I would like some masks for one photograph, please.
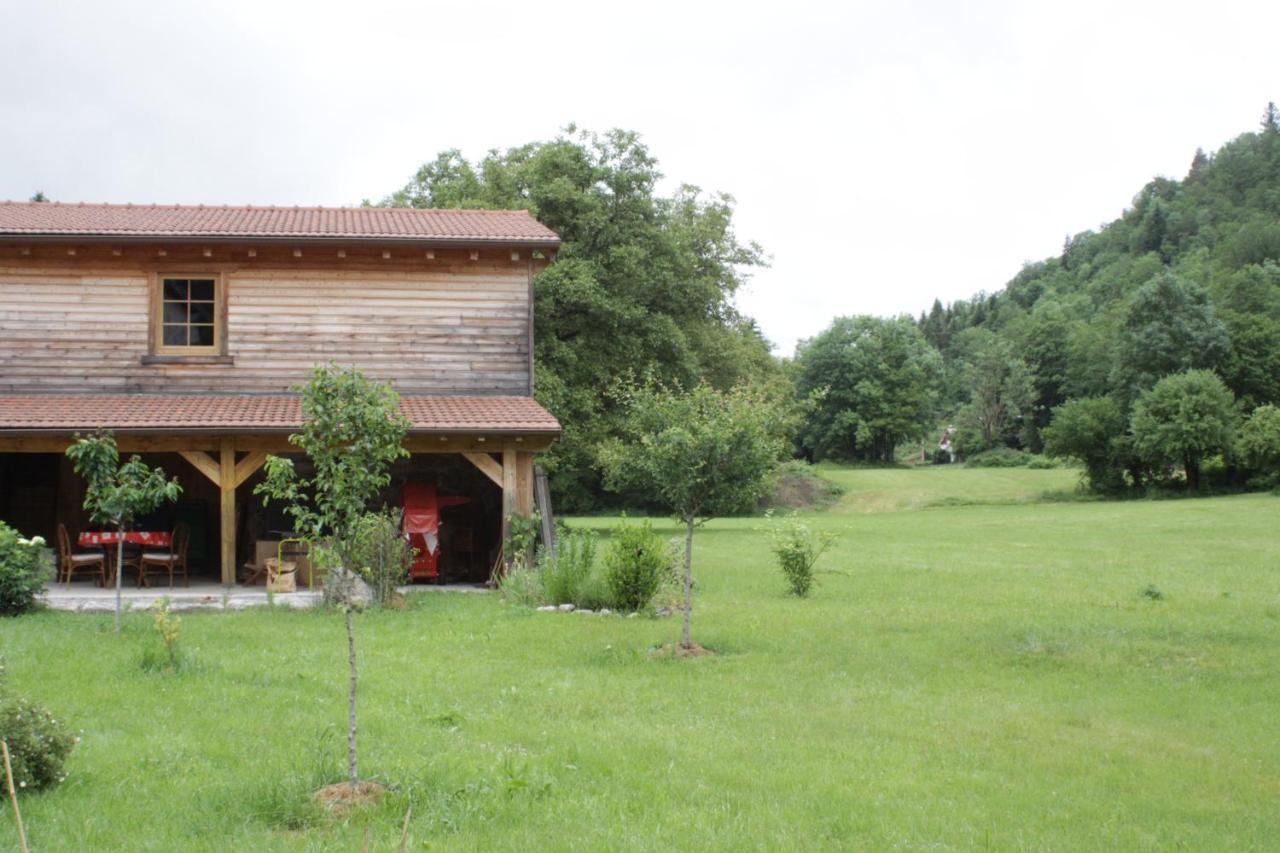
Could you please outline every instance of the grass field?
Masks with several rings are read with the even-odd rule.
[[[841,536],[812,599],[789,599],[769,557],[763,519],[715,520],[697,535],[694,637],[720,654],[683,662],[650,656],[650,648],[678,638],[678,620],[545,614],[515,608],[490,595],[420,593],[406,610],[360,616],[362,770],[397,786],[381,806],[343,821],[318,814],[306,796],[341,761],[345,654],[341,617],[321,612],[253,612],[183,616],[194,666],[176,675],[147,674],[137,665],[151,628],[140,615],[116,638],[106,618],[46,613],[0,622],[0,642],[14,688],[45,703],[85,731],[63,786],[22,800],[33,850],[358,850],[367,828],[372,850],[395,850],[405,809],[412,804],[411,849],[519,850],[556,849],[1275,849],[1280,848],[1280,498],[1258,495],[1183,501],[1035,503],[1039,492],[1072,487],[1077,472],[943,469],[827,472],[848,488],[839,505],[813,519]],[[939,501],[972,498],[985,505],[927,507]],[[0,846],[14,838],[8,812],[0,824]]]

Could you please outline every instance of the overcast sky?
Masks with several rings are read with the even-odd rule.
[[[58,201],[161,203],[347,205],[388,194],[442,148],[459,147],[469,156],[554,136],[569,121],[587,129],[627,128],[641,132],[668,178],[736,196],[738,236],[759,241],[773,259],[738,300],[784,355],[840,314],[912,312],[1003,285],[1024,262],[1059,252],[1064,236],[1113,220],[1153,175],[1183,176],[1197,146],[1210,150],[1256,126],[1268,100],[1280,100],[1280,3],[1086,2],[679,3],[275,2],[80,2],[0,0],[0,198],[25,199],[39,189]]]

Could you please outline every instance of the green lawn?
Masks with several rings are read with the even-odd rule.
[[[399,786],[378,809],[343,822],[312,814],[305,793],[338,762],[344,707],[345,646],[340,616],[325,613],[259,612],[184,616],[185,636],[198,665],[176,676],[143,673],[137,663],[150,628],[141,615],[116,639],[103,617],[42,614],[0,622],[0,640],[13,687],[45,703],[85,731],[62,787],[22,800],[33,849],[357,850],[367,826],[372,850],[393,850],[409,803],[413,849],[517,850],[690,849],[1280,849],[1280,499],[1270,496],[1122,503],[1019,503],[1075,482],[1077,471],[941,469],[829,472],[849,489],[838,506],[813,518],[841,536],[813,599],[790,600],[770,560],[762,518],[714,521],[697,535],[694,636],[719,656],[687,661],[653,658],[648,650],[678,637],[678,621],[535,613],[505,605],[493,595],[414,595],[410,610],[361,616],[363,770]],[[981,498],[987,505],[918,508],[946,498]],[[6,811],[0,845],[14,837]],[[1141,595],[1152,584],[1164,599]]]

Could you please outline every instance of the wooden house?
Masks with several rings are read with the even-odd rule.
[[[396,479],[436,478],[444,490],[468,494],[472,505],[470,527],[485,535],[479,562],[493,553],[502,517],[533,509],[533,459],[559,436],[560,424],[533,400],[533,279],[536,271],[554,257],[559,237],[523,211],[101,205],[0,202],[0,517],[29,535],[51,536],[56,523],[83,527],[83,489],[62,454],[74,435],[102,427],[114,431],[121,451],[146,453],[184,484],[183,517],[205,520],[209,575],[231,585],[257,538],[274,525],[251,487],[267,454],[289,452],[287,436],[300,426],[299,397],[292,391],[319,362],[358,366],[372,379],[390,381],[400,394],[402,411],[413,423],[406,444],[412,455]]]

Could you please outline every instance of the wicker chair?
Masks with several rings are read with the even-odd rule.
[[[184,581],[184,586],[189,586],[189,578],[187,568],[187,550],[189,538],[189,529],[186,524],[178,523],[174,529],[169,550],[165,552],[142,552],[139,561],[139,586],[146,585],[146,575],[148,570],[167,571],[169,579],[169,586],[173,588],[175,571],[180,572]]]
[[[72,551],[69,534],[64,524],[58,523],[57,528],[59,563],[58,581],[66,583],[69,587],[73,576],[78,570],[96,571],[99,583],[104,586],[107,584],[107,571],[105,555],[100,551],[91,553],[85,552],[77,553]]]

